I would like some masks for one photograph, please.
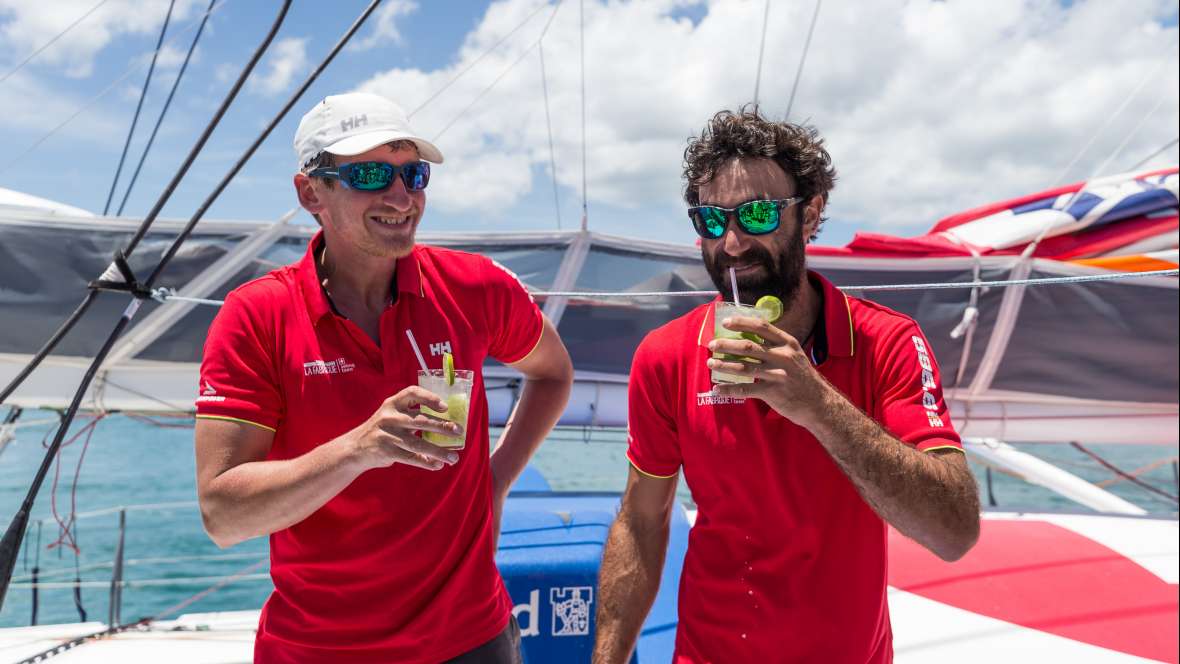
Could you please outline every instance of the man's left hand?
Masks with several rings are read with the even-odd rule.
[[[708,346],[711,351],[756,359],[758,363],[709,358],[708,366],[731,374],[754,377],[755,383],[719,384],[714,387],[719,395],[742,398],[747,397],[760,399],[785,418],[805,427],[819,416],[832,388],[813,366],[796,338],[762,319],[738,316],[723,321],[723,326],[731,330],[750,333],[762,338],[763,344],[747,339],[733,339],[715,338]]]

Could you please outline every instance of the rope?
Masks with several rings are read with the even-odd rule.
[[[0,79],[1,84],[21,69],[29,62],[88,17],[107,2],[109,0],[101,0],[86,12],[74,21],[68,26],[28,56],[13,68],[3,75]]]
[[[139,117],[154,71],[175,4],[175,0],[170,0],[170,2],[148,70],[125,142],[103,210],[103,216],[107,215],[112,201]]]
[[[1168,493],[1139,479],[1115,466],[1091,450],[1076,442],[1071,442],[1070,445],[1093,459],[1105,468],[1126,480],[1152,493],[1167,499],[1174,503],[1180,503],[1180,497]]]
[[[547,80],[543,48],[543,44],[538,42],[538,49],[541,71],[541,79],[545,110],[551,169],[551,176],[553,187],[557,228],[561,230],[561,215],[555,157],[549,99],[547,89]]]
[[[1180,268],[1144,272],[1121,272],[1107,274],[989,281],[953,282],[848,286],[837,286],[840,291],[876,292],[895,291],[936,290],[1022,286],[1040,286],[1099,282],[1154,277],[1180,276]],[[593,299],[614,298],[624,299],[650,297],[713,297],[717,295],[716,290],[695,290],[691,291],[631,291],[611,292],[576,291],[532,291],[532,295],[540,297],[567,297]],[[172,295],[162,295],[163,300],[175,300],[217,306],[223,305],[223,301]]]
[[[761,32],[760,44],[756,70],[756,77],[753,98],[753,102],[756,108],[759,100],[759,93],[767,29],[770,4],[770,0],[766,0],[764,8],[764,14]]]
[[[126,580],[117,582],[118,586],[129,589],[140,587],[161,587],[185,585],[196,585],[214,582],[220,582],[201,592],[207,594],[233,581],[240,580],[256,581],[271,578],[269,573],[263,573],[250,575],[240,572],[230,577],[212,576],[160,578],[137,580]],[[41,589],[71,589],[77,586],[84,588],[109,588],[113,582],[108,581],[66,581],[62,582],[14,583],[9,584],[11,588],[31,589],[35,587]],[[267,563],[268,559],[264,558],[251,565],[247,570],[252,570]],[[161,615],[167,614],[166,610]]]
[[[216,0],[210,0],[209,6],[204,15],[182,64],[174,80],[173,84],[161,110],[154,127],[144,148],[138,163],[126,189],[116,212],[116,216],[121,215],[123,211],[164,119],[199,41]]]
[[[804,65],[820,10],[822,0],[817,0],[811,23],[809,28],[804,47],[793,85],[786,112],[784,119],[789,118],[793,103],[803,70]]]
[[[1163,458],[1129,472],[1130,476],[1138,477],[1159,467],[1177,462],[1180,458],[1176,455],[1168,458]],[[1118,477],[1112,478],[1096,483],[1096,485],[1103,488],[1126,481],[1126,477]]]

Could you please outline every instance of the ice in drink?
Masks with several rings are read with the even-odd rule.
[[[714,306],[714,339],[743,339],[750,338],[754,335],[725,328],[722,323],[727,318],[743,316],[759,318],[772,323],[781,314],[781,309],[777,312],[767,308],[737,304],[725,301],[715,301]],[[711,374],[711,379],[714,384],[752,383],[754,379],[750,376],[733,374],[716,369],[712,369]],[[752,358],[714,352],[711,357],[729,362],[738,361],[750,363],[757,362]]]
[[[469,370],[453,370],[453,383],[448,381],[447,372],[443,369],[418,371],[418,385],[423,388],[439,396],[447,405],[446,412],[438,412],[423,405],[420,409],[424,415],[456,423],[463,429],[463,436],[452,436],[430,431],[422,431],[422,438],[432,444],[450,449],[464,449],[467,434],[470,397],[473,385],[473,372]]]

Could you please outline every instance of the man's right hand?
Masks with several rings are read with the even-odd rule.
[[[420,406],[424,405],[438,412],[446,412],[447,403],[438,396],[419,386],[410,386],[385,400],[369,419],[347,434],[359,462],[365,469],[386,467],[398,462],[429,470],[437,470],[457,462],[459,458],[456,453],[430,443],[419,436],[416,432],[429,431],[451,436],[461,436],[465,434],[462,427],[454,423],[431,417],[420,412]]]

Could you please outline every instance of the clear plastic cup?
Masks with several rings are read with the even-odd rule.
[[[448,386],[444,369],[427,370],[418,370],[418,385],[423,388],[439,396],[447,405],[447,412],[435,411],[425,406],[421,406],[420,411],[427,416],[456,423],[463,428],[463,436],[452,436],[429,431],[422,431],[421,435],[423,439],[437,446],[452,449],[463,449],[465,445],[468,423],[469,407],[474,375],[472,370],[454,370],[454,384]]]
[[[743,333],[723,327],[722,323],[727,318],[741,316],[758,318],[769,321],[771,312],[765,309],[759,309],[752,306],[735,304],[731,302],[717,301],[714,304],[714,338],[721,339],[743,339]],[[711,372],[711,379],[714,384],[752,383],[754,379],[749,376],[733,374],[714,369]],[[711,357],[728,361],[740,361],[751,363],[756,361],[750,358],[714,352]]]

